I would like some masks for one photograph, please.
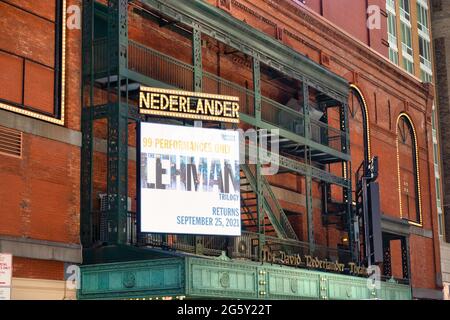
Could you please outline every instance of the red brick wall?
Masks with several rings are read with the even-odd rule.
[[[64,280],[64,262],[46,260],[30,259],[26,258],[14,257],[13,260],[13,277],[20,278],[32,278],[36,279],[59,280]]]
[[[22,159],[0,155],[0,215],[2,219],[0,226],[0,235],[12,236],[74,244],[79,244],[80,180],[80,147],[31,134],[23,133]],[[55,63],[54,37],[55,1],[8,0],[0,2],[0,55],[0,87],[6,90],[0,90],[0,97],[21,104],[23,59],[27,59],[25,63],[25,103],[39,111],[53,113],[54,82],[52,69]],[[66,30],[67,39],[66,62],[66,127],[79,131],[81,114],[80,101],[81,30]],[[14,256],[14,277],[19,277],[64,280],[63,262],[28,259]],[[66,5],[81,4],[80,0],[68,0]]]
[[[16,75],[10,85],[19,88],[21,93],[23,68],[25,68],[24,77],[24,104],[34,109],[52,114],[54,106],[53,92],[55,57],[55,2],[50,1],[49,6],[21,1],[12,1],[11,3],[20,6],[18,7],[4,2],[0,2],[0,27],[3,31],[0,35],[0,49],[2,53],[0,60],[0,64],[8,64],[8,61],[15,60],[9,67],[11,73]],[[12,98],[12,102],[22,103],[22,99],[15,95],[11,97],[6,90],[0,97],[4,99]],[[21,7],[25,2],[26,6]]]
[[[21,159],[0,155],[0,180],[5,187],[0,188],[0,198],[2,217],[7,223],[0,223],[0,234],[52,241],[72,243],[79,243],[79,188],[80,166],[80,152],[79,148],[58,142],[27,134],[23,136],[23,155]]]
[[[79,131],[81,130],[81,70],[82,61],[81,63],[82,56],[81,52],[82,44],[82,37],[81,30],[77,29],[66,29],[66,40],[67,44],[66,55],[66,77],[65,81],[66,85],[66,92],[65,107],[66,115],[65,126],[71,129]],[[81,0],[67,0],[67,7],[73,5],[77,5],[81,7]]]
[[[372,48],[384,56],[388,58],[388,47],[384,41],[387,41],[387,23],[385,14],[386,4],[386,0],[342,0],[338,1],[330,0],[304,0],[304,4],[310,9],[323,17],[354,37]],[[367,11],[370,6],[377,6],[381,9],[380,22],[380,28],[368,29],[366,26],[368,16]],[[300,0],[296,2],[303,2]],[[370,13],[373,14],[372,10]]]
[[[43,2],[39,1],[9,0],[0,2],[0,27],[2,31],[0,35],[0,68],[2,72],[0,76],[0,86],[6,90],[0,90],[0,98],[12,103],[23,104],[36,111],[52,115],[54,111],[54,78],[55,56],[55,24],[56,0]],[[81,31],[76,29],[66,29],[66,75],[65,82],[66,86],[65,101],[66,114],[71,115],[66,120],[66,124],[69,128],[80,130],[80,87],[81,75],[80,71],[81,59]],[[73,4],[81,5],[81,0],[67,0],[67,7]],[[22,90],[24,95],[22,102]]]
[[[0,95],[0,97],[9,101],[17,103],[21,103],[22,99],[22,90],[23,68],[23,59],[7,53],[0,52],[0,67],[2,71],[0,75],[0,85],[3,89]]]
[[[366,10],[366,0],[342,0],[337,2],[332,0],[322,0],[322,5],[323,15],[326,19],[340,27],[351,34],[356,38],[366,44],[368,44],[368,34],[366,26],[367,17]]]

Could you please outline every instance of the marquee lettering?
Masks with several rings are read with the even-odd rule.
[[[141,87],[139,102],[140,113],[172,117],[228,122],[235,123],[239,123],[239,98],[237,97],[184,91],[154,88],[148,87]]]

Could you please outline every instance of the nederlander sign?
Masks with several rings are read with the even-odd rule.
[[[216,121],[235,123],[239,123],[239,99],[238,97],[176,90],[147,87],[140,87],[139,105],[140,113],[162,116]]]
[[[304,267],[323,270],[327,271],[343,273],[348,271],[350,274],[368,276],[367,268],[358,266],[354,263],[348,263],[346,267],[346,265],[337,261],[333,261],[320,259],[309,255],[304,255],[303,257],[299,254],[291,255],[283,251],[272,252],[266,248],[262,251],[264,263],[266,262],[297,267]]]

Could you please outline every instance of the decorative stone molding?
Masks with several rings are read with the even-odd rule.
[[[229,12],[231,11],[231,0],[217,0],[217,4],[216,4],[218,8],[222,9]]]
[[[182,295],[186,297],[198,298],[215,296],[224,298],[243,299],[296,299],[300,298],[313,299],[411,299],[411,290],[409,286],[400,284],[383,282],[379,290],[372,291],[367,288],[367,279],[353,276],[328,273],[272,264],[233,260],[227,261],[215,259],[193,257],[185,255],[179,255],[175,258],[150,260],[134,262],[113,263],[96,265],[86,265],[81,267],[81,289],[78,293],[79,299],[112,298],[133,298],[175,296]],[[356,288],[350,292],[348,288]]]

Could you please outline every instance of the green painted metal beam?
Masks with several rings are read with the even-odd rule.
[[[257,148],[256,153],[257,157],[256,162],[256,174],[254,180],[255,182],[253,188],[256,194],[258,233],[259,237],[258,242],[258,258],[262,261],[262,249],[265,244],[265,240],[264,236],[265,230],[265,204],[262,187],[261,176],[261,155],[260,148]],[[261,86],[260,63],[259,58],[254,56],[252,62],[252,74],[254,90],[254,99],[255,117],[258,122],[261,118]],[[282,231],[278,226],[275,220],[272,223],[276,231],[281,237],[285,236]],[[257,136],[257,143],[260,144],[261,137]],[[269,219],[273,218],[270,211],[268,211]]]
[[[192,48],[193,82],[193,88],[195,92],[202,92],[203,84],[203,74],[202,51],[202,36],[201,31],[199,25],[195,24],[192,30]],[[199,235],[195,237],[195,254],[203,254],[204,242],[204,237]],[[203,127],[203,122],[201,121],[194,121],[194,127]]]
[[[279,238],[284,239],[290,238],[291,239],[298,239],[295,232],[290,224],[286,215],[272,191],[271,192],[270,186],[264,176],[260,176],[258,180],[260,183],[260,187],[262,191],[261,198],[262,206],[261,211],[264,218],[264,213],[266,213]],[[253,173],[248,165],[242,164],[240,167],[244,173],[251,187],[256,193],[257,189],[257,179]],[[270,201],[274,202],[276,207],[277,213],[273,210],[269,203],[269,199],[270,197]],[[264,221],[260,222],[263,226]]]
[[[202,0],[183,1],[175,0],[142,0],[142,2],[176,21],[193,27],[197,23],[202,26],[202,32],[253,57],[257,56],[260,61],[269,64],[273,67],[297,79],[307,78],[311,86],[324,90],[331,97],[342,102],[346,102],[349,94],[348,82],[342,78],[264,33],[235,18],[222,10]]]
[[[93,114],[92,110],[87,110],[92,104],[93,98],[93,31],[94,9],[94,0],[88,0],[83,3],[83,21],[82,56],[83,65],[82,72],[83,85],[82,96],[83,104],[81,118],[82,144],[81,151],[80,200],[80,235],[82,246],[90,246],[92,243],[92,222],[91,218],[93,182],[92,178],[93,174]],[[86,97],[86,91],[84,86],[89,86],[88,95]],[[87,105],[84,104],[87,99]]]
[[[308,238],[309,246],[312,253],[314,250],[314,225],[313,218],[314,214],[313,209],[313,204],[312,183],[312,179],[311,175],[307,175],[305,178],[305,194],[306,208],[307,218]]]
[[[305,177],[305,202],[307,221],[307,227],[309,247],[312,253],[314,250],[314,227],[313,218],[314,214],[313,209],[312,179],[312,169],[310,155],[311,150],[309,146],[305,146],[304,153],[304,160],[306,165],[311,166],[311,170]],[[311,127],[309,109],[310,109],[309,102],[309,92],[308,81],[305,79],[302,83],[303,108],[304,124],[304,133],[305,139],[310,140],[311,136]]]
[[[300,144],[305,145],[328,154],[337,159],[347,161],[351,158],[340,150],[336,150],[325,145],[321,144],[290,131],[279,128],[279,127],[266,122],[261,119],[261,100],[262,98],[260,90],[260,64],[258,59],[254,57],[253,72],[258,73],[253,77],[254,85],[254,92],[252,93],[254,101],[255,113],[254,117],[241,112],[241,120],[260,128],[267,129],[279,129],[282,136]],[[145,50],[150,51],[153,55],[160,56],[160,59],[167,59],[177,66],[187,70],[192,70],[194,74],[194,80],[195,86],[194,90],[198,90],[198,86],[201,85],[200,74],[205,74],[209,76],[214,76],[201,70],[201,51],[194,48],[202,46],[193,44],[193,51],[197,51],[197,57],[193,61],[195,67],[158,52],[135,42],[131,42],[134,46],[138,46]],[[149,86],[167,88],[174,88],[174,86],[164,83],[155,79],[150,78],[129,69],[124,71],[124,75],[131,81],[137,82]],[[290,112],[290,109],[280,104],[276,107],[285,109]],[[308,95],[308,88],[306,84],[303,89]],[[217,81],[226,81],[218,77]],[[227,82],[227,86],[233,84]],[[308,105],[306,100],[304,105]],[[310,126],[305,126],[308,130]],[[197,33],[194,31],[193,36]],[[244,87],[240,89],[246,90]],[[306,108],[306,113],[309,111]],[[239,88],[235,83],[234,85]]]
[[[202,52],[201,35],[200,26],[195,23],[192,33],[192,56],[194,71],[193,79],[194,87],[194,91],[198,92],[202,92],[203,75],[202,60]]]
[[[127,78],[131,81],[139,83],[142,85],[150,87],[162,88],[167,89],[180,89],[166,83],[146,76],[142,74],[129,69],[123,71],[123,76]]]
[[[335,176],[329,172],[320,169],[299,161],[286,157],[282,155],[277,155],[279,162],[279,166],[290,170],[299,174],[303,176],[311,176],[318,180],[323,181],[340,186],[345,187],[351,186],[350,181],[344,178]],[[270,151],[264,150],[261,157],[261,161],[266,161],[266,163],[272,161],[275,157]],[[254,147],[248,146],[250,152],[255,152]]]
[[[331,148],[326,146],[307,139],[306,138],[266,122],[262,120],[258,121],[257,119],[246,114],[240,113],[240,120],[258,128],[266,129],[271,130],[279,130],[280,136],[288,139],[292,141],[301,145],[305,145],[333,156],[340,159],[344,161],[350,161],[351,159],[350,155],[344,153]]]
[[[128,107],[127,102],[123,102],[121,98],[117,100],[109,102],[107,120],[108,118],[107,183],[108,207],[106,224],[107,242],[115,244],[126,244],[127,210],[128,184]],[[117,75],[117,83],[121,84],[121,79],[129,83],[123,75],[128,66],[128,0],[108,0],[108,52],[110,53],[108,57],[108,80],[113,75]],[[120,98],[121,95],[121,85],[113,86],[108,82],[107,87],[108,93],[113,93]]]
[[[347,208],[347,224],[349,240],[349,248],[352,254],[353,261],[358,261],[360,256],[359,252],[360,248],[357,241],[355,231],[355,226],[354,226],[356,219],[352,204],[352,187],[351,180],[352,182],[351,161],[343,162],[342,168],[342,172],[343,176],[346,176],[351,186],[343,189],[344,202]],[[340,126],[341,130],[345,132],[347,137],[349,136],[348,106],[346,102],[342,103],[339,109],[340,119]],[[342,139],[341,144],[342,151],[350,156],[350,143],[349,139]]]

